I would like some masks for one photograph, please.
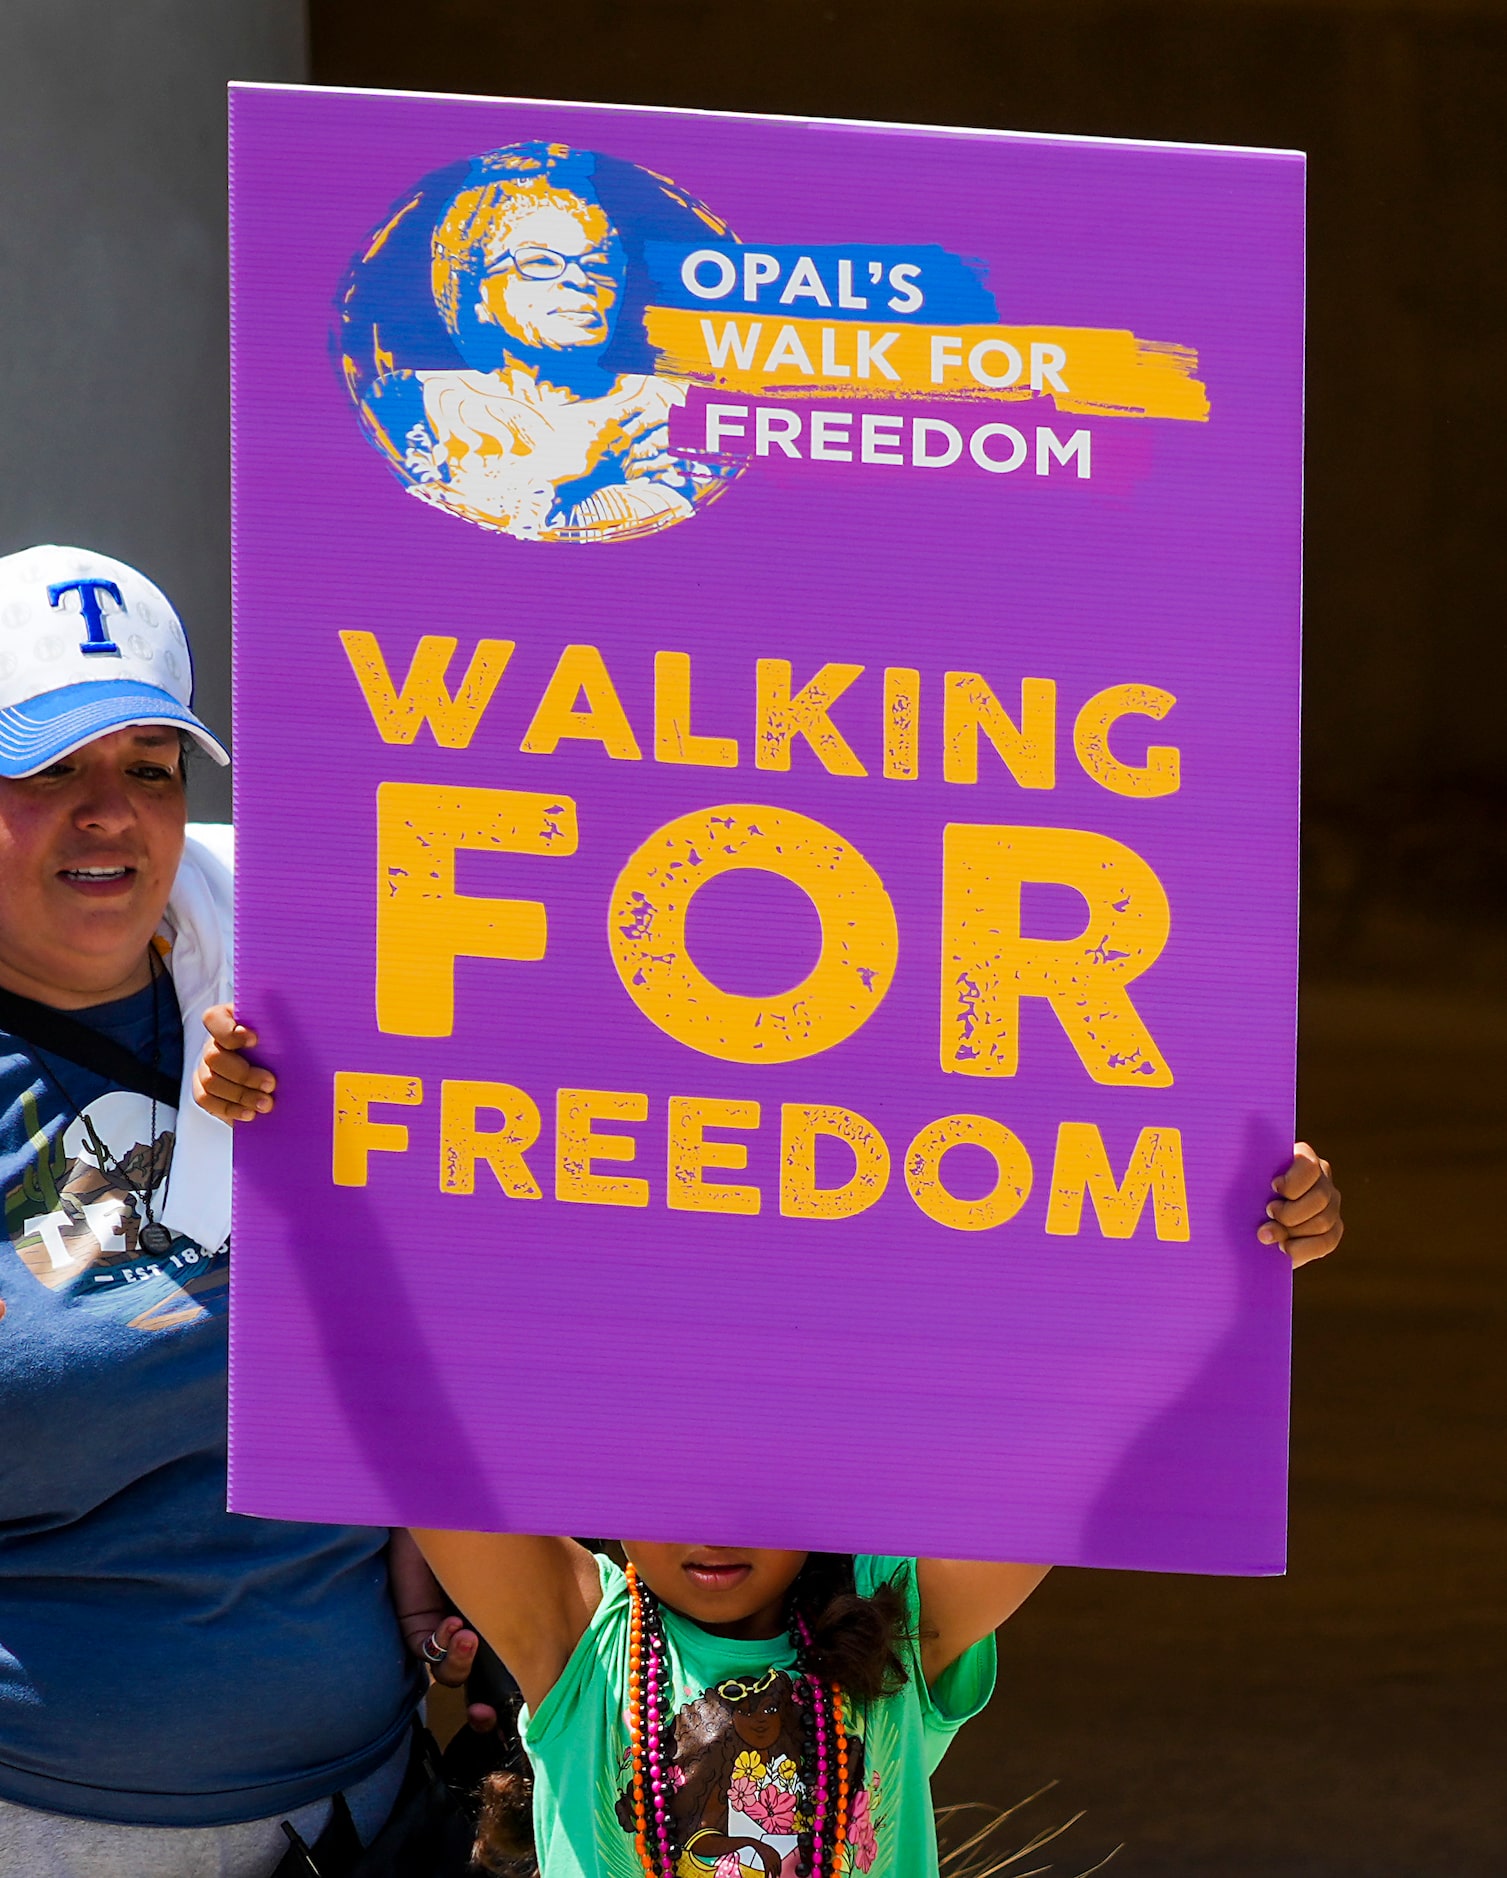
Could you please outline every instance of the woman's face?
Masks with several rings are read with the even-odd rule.
[[[481,284],[480,298],[486,317],[529,348],[557,350],[603,344],[610,337],[615,308],[622,292],[625,267],[620,241],[601,208],[581,203],[572,208],[546,204],[525,211],[508,225],[505,251],[491,262]],[[561,262],[565,267],[552,278],[537,277]]]
[[[183,851],[186,807],[178,731],[167,726],[142,725],[107,733],[26,779],[0,779],[0,965],[10,986],[65,1008],[79,1008],[122,994],[147,978],[147,946],[164,910]]]

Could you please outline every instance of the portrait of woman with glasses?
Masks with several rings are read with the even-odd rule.
[[[588,542],[633,537],[682,521],[725,485],[730,468],[680,457],[670,449],[669,412],[686,399],[686,381],[658,374],[642,321],[649,284],[643,257],[645,241],[701,239],[726,227],[712,213],[659,177],[615,158],[533,142],[505,147],[431,177],[378,233],[348,277],[341,304],[340,363],[368,435],[415,496],[475,523],[522,539]]]

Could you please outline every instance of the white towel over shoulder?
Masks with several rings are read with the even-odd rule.
[[[170,966],[184,1025],[184,1067],[170,1180],[160,1212],[164,1225],[212,1251],[225,1244],[230,1232],[232,1127],[199,1108],[192,1095],[192,1077],[206,1039],[201,1020],[207,1008],[233,999],[233,829],[219,824],[192,824],[160,931],[171,947]]]

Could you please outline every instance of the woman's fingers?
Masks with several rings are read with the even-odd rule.
[[[625,465],[624,474],[627,480],[649,479],[674,482],[677,486],[684,481],[677,460],[669,455],[660,455],[640,460],[630,458]]]
[[[259,1111],[244,1101],[215,1096],[196,1088],[196,1099],[201,1107],[217,1118],[230,1123],[237,1123],[256,1119]]]
[[[237,1022],[231,1005],[223,1004],[211,1007],[204,1013],[203,1024],[215,1043],[224,1049],[239,1050],[254,1048],[257,1042],[256,1032]]]
[[[211,1046],[206,1049],[200,1065],[206,1076],[271,1096],[276,1087],[277,1079],[273,1073],[248,1062],[241,1056]]]
[[[251,1113],[267,1113],[274,1107],[272,1094],[237,1079],[229,1078],[209,1072],[205,1069],[198,1079],[197,1092],[230,1105],[244,1107]]]
[[[660,413],[646,407],[625,411],[617,422],[623,435],[633,438],[641,438],[649,431],[668,428]]]
[[[669,452],[669,434],[668,425],[660,423],[646,429],[641,428],[637,431],[635,440],[628,454],[630,458],[640,458]]]
[[[236,1021],[232,1006],[223,1003],[206,1010],[203,1021],[210,1038],[193,1076],[194,1097],[207,1112],[227,1122],[243,1122],[272,1110],[276,1078],[273,1073],[247,1061],[242,1052],[257,1045],[257,1033]]]
[[[432,1678],[443,1686],[458,1687],[464,1682],[473,1668],[479,1642],[476,1633],[467,1628],[460,1617],[452,1615],[444,1619],[430,1635],[434,1647],[445,1652],[442,1661],[430,1663]]]
[[[468,1630],[465,1619],[450,1614],[429,1630],[420,1629],[407,1640],[414,1655],[423,1657],[434,1680],[447,1688],[459,1688],[475,1667],[475,1654],[482,1644],[474,1630]]]
[[[267,1072],[258,1070],[237,1057],[211,1048],[195,1068],[193,1086],[196,1101],[210,1113],[223,1120],[235,1122],[253,1119],[259,1114],[270,1112],[275,1103],[271,1092],[276,1080]]]

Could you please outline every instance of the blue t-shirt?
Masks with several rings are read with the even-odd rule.
[[[167,1826],[219,1824],[277,1814],[354,1784],[394,1752],[416,1706],[419,1678],[403,1650],[387,1588],[385,1531],[258,1520],[226,1512],[228,1247],[209,1251],[180,1236],[159,1256],[139,1244],[141,1189],[170,1175],[176,1108],[151,1101],[0,1031],[0,1408],[0,1798],[71,1815]],[[150,1065],[155,1051],[175,1085],[183,1062],[183,1029],[170,979],[161,980],[155,1018],[152,989],[70,1016],[104,1031]]]

